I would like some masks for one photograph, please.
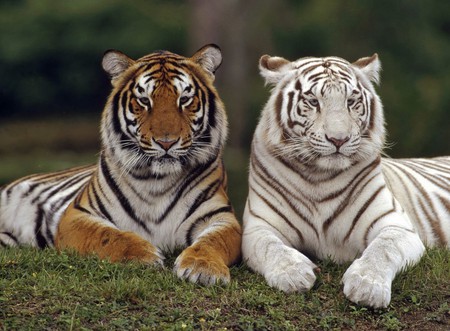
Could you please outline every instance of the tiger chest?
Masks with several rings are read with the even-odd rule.
[[[350,186],[348,191],[325,201],[317,201],[308,208],[313,211],[309,214],[310,227],[302,226],[301,229],[304,240],[301,246],[315,255],[320,258],[325,258],[330,257],[334,260],[340,262],[349,261],[360,255],[367,245],[369,232],[373,221],[392,207],[392,196],[386,190],[378,189],[383,183],[381,178],[375,177],[365,185],[358,185],[353,188]]]
[[[315,256],[321,259],[328,258],[338,262],[343,262],[352,260],[360,253],[359,242],[351,241],[346,238],[352,226],[350,220],[354,218],[354,212],[349,208],[342,208],[343,202],[339,200],[334,202],[329,202],[326,204],[318,204],[317,207],[318,212],[312,216],[313,222],[315,226],[315,231],[309,231],[304,235],[305,241],[304,247]]]

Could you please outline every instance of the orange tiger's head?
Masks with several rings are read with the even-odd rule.
[[[158,51],[134,61],[119,51],[109,51],[105,53],[102,64],[104,69],[111,77],[113,89],[102,117],[102,140],[104,150],[123,166],[126,171],[149,173],[158,176],[179,172],[206,163],[219,156],[227,134],[227,122],[223,104],[213,85],[215,70],[220,66],[222,59],[221,50],[215,45],[206,45],[189,58],[166,51]]]

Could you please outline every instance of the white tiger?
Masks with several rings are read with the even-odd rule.
[[[338,57],[314,58],[302,58],[294,62],[278,57],[263,56],[260,60],[260,70],[267,83],[273,86],[271,96],[264,109],[253,138],[249,178],[249,193],[244,214],[243,258],[252,269],[264,275],[269,285],[287,292],[310,290],[315,281],[315,265],[307,256],[322,259],[328,257],[337,262],[353,261],[342,278],[344,294],[353,302],[374,307],[387,307],[391,298],[391,283],[397,273],[407,266],[418,262],[425,250],[424,244],[450,246],[450,158],[392,160],[380,156],[385,140],[384,116],[381,102],[373,87],[379,80],[380,63],[377,54],[370,57],[362,58],[352,64]]]

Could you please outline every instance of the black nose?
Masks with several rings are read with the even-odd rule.
[[[338,148],[340,147],[350,139],[350,137],[348,136],[342,139],[335,138],[333,137],[329,137],[326,135],[325,134],[325,138]]]

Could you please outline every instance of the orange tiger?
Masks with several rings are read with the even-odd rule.
[[[220,66],[222,59],[221,50],[215,45],[206,45],[189,58],[166,51],[157,51],[135,61],[119,51],[107,51],[101,65],[110,76],[113,88],[104,109],[101,121],[101,152],[97,164],[50,174],[33,175],[16,181],[0,189],[0,246],[28,245],[40,247],[55,246],[59,249],[72,249],[82,254],[94,253],[112,261],[136,260],[151,264],[163,264],[164,254],[180,247],[184,249],[175,261],[174,272],[181,278],[204,284],[227,283],[230,279],[229,268],[240,256],[241,229],[226,193],[226,176],[222,159],[222,153],[227,134],[227,119],[224,106],[213,84],[215,70]]]

